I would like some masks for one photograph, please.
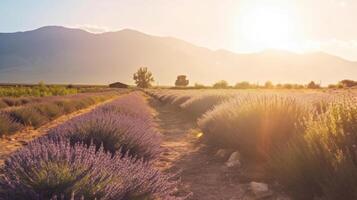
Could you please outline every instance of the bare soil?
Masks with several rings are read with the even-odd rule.
[[[148,98],[148,102],[152,107],[155,113],[155,120],[162,135],[163,139],[162,147],[164,147],[164,151],[155,166],[165,172],[179,173],[181,180],[178,190],[178,196],[184,196],[191,193],[190,199],[197,200],[247,200],[258,199],[249,191],[248,186],[251,181],[262,181],[260,170],[259,166],[244,166],[240,168],[229,169],[224,165],[225,159],[220,159],[215,156],[215,151],[207,148],[201,140],[201,132],[197,126],[195,120],[190,117],[183,111],[175,106],[164,104],[153,98]],[[275,194],[265,199],[284,199],[279,195]]]

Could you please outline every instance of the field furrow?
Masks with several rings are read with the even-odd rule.
[[[99,106],[110,102],[114,100],[115,99],[110,99],[105,101],[74,112],[66,115],[61,116],[53,121],[49,122],[46,124],[36,129],[32,127],[27,127],[26,129],[8,137],[0,138],[0,166],[4,164],[3,163],[7,156],[14,152],[18,149],[25,145],[32,140],[43,135],[47,134],[48,131],[52,128],[64,123],[69,120],[73,118],[90,112],[94,109]]]

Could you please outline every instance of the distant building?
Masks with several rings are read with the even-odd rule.
[[[108,85],[110,86],[108,87],[113,88],[126,88],[130,87],[126,84],[120,82],[116,82]]]

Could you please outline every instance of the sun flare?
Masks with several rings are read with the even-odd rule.
[[[262,6],[246,9],[240,13],[238,20],[238,26],[237,28],[241,35],[250,45],[252,49],[265,49],[269,48],[280,49],[284,49],[296,51],[301,51],[303,47],[299,43],[301,38],[299,32],[298,23],[295,15],[289,10],[271,6]]]

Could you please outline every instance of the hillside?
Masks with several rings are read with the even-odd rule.
[[[126,29],[121,31],[98,34],[93,34],[82,30],[53,26],[48,26],[31,31],[11,33],[0,33],[0,82],[37,82],[41,80],[51,83],[107,83],[118,81],[132,83],[132,75],[139,66],[147,66],[154,73],[156,80],[159,84],[172,85],[178,74],[187,74],[191,82],[210,83],[223,79],[232,83],[245,80],[262,83],[269,79],[275,82],[290,82],[305,83],[311,80],[320,81],[325,84],[343,79],[355,79],[357,75],[357,62],[348,61],[335,56],[323,53],[299,54],[282,51],[268,50],[260,53],[244,54],[238,54],[223,50],[213,51],[209,49],[196,46],[181,40],[169,37],[162,37],[152,36],[135,31]]]

